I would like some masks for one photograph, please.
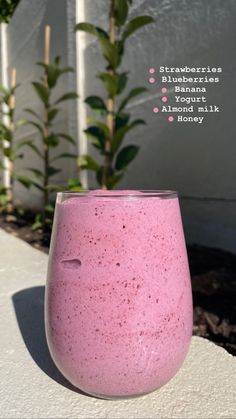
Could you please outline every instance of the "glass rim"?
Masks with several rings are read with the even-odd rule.
[[[67,198],[76,197],[80,198],[85,197],[93,199],[94,198],[103,198],[101,199],[108,198],[117,199],[117,198],[121,199],[134,198],[152,198],[167,199],[178,198],[178,192],[170,190],[131,190],[133,191],[125,190],[114,190],[115,193],[109,192],[104,190],[104,194],[99,191],[99,193],[96,193],[96,189],[94,190],[72,191],[65,191],[57,192],[57,198],[60,202]],[[90,192],[94,192],[94,193],[90,195]]]

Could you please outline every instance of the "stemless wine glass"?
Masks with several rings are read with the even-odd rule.
[[[79,193],[64,192],[58,194],[51,242],[46,291],[45,316],[47,341],[52,358],[60,371],[71,383],[85,392],[98,397],[110,399],[124,398],[138,396],[155,390],[170,380],[175,374],[185,359],[192,333],[192,298],[188,262],[177,193],[170,191],[107,191],[99,190]]]

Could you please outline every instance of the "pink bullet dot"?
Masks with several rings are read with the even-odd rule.
[[[168,100],[166,96],[165,96],[163,97],[162,98],[162,102],[167,102],[167,100]]]
[[[162,93],[166,93],[167,92],[167,88],[163,87],[161,90]]]
[[[169,116],[168,119],[169,122],[173,122],[174,121],[174,117],[173,116]]]
[[[155,68],[150,68],[149,71],[150,74],[154,74],[155,72]]]
[[[152,84],[154,84],[156,80],[154,77],[150,77],[149,79],[149,83]]]
[[[158,107],[154,107],[153,110],[154,113],[158,113],[159,112],[159,108]]]

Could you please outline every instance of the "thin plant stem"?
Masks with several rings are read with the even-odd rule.
[[[49,169],[49,146],[44,141],[44,197],[43,208],[42,219],[43,229],[45,232],[46,228],[46,223],[47,211],[46,207],[48,206],[49,202],[49,193],[48,189],[49,179],[48,175]],[[47,66],[48,65],[50,61],[50,40],[51,30],[50,26],[47,25],[45,28],[44,51],[44,62]],[[44,138],[47,138],[49,134],[48,125],[48,110],[46,107],[45,111],[44,120]],[[47,89],[48,87],[47,78],[45,73],[44,82],[44,84]]]
[[[105,155],[103,171],[102,176],[102,189],[107,189],[107,180],[109,176],[111,169],[112,162],[111,155],[111,144],[114,133],[115,125],[115,116],[114,118],[115,110],[115,101],[114,97],[109,96],[107,100],[107,107],[108,113],[106,123],[109,131],[109,135],[105,141]],[[116,40],[115,15],[115,1],[111,0],[110,6],[109,21],[109,37],[110,43],[114,45]],[[112,75],[116,74],[112,68],[108,71]]]

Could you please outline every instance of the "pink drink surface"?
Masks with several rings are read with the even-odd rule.
[[[189,271],[178,198],[143,197],[141,192],[133,191],[135,195],[140,194],[140,198],[117,197],[99,196],[102,191],[94,191],[83,197],[71,198],[57,204],[49,262],[46,298],[46,331],[49,348],[55,363],[66,378],[73,384],[88,393],[107,396],[125,396],[142,394],[155,390],[167,382],[178,370],[186,356],[192,333],[192,300]]]

